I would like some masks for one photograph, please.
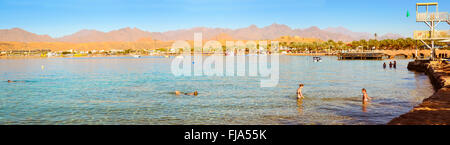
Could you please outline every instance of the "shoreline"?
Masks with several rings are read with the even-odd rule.
[[[408,63],[408,69],[414,71],[419,72],[423,72],[428,75],[433,86],[435,90],[435,93],[429,97],[423,100],[422,103],[414,107],[412,110],[393,119],[386,124],[391,125],[450,125],[450,64],[442,64],[435,61],[430,62],[425,60],[416,60]]]

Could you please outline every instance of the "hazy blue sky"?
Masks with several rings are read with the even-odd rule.
[[[232,29],[246,27],[252,24],[262,27],[275,23],[285,24],[293,28],[304,28],[315,26],[322,28],[342,26],[354,31],[384,34],[389,32],[396,33],[411,37],[413,30],[426,30],[426,24],[415,22],[415,2],[439,2],[439,11],[450,12],[450,0],[437,0],[433,1],[425,0],[319,0],[265,0],[261,1],[255,0],[159,0],[155,1],[143,0],[26,0],[0,0],[0,29],[6,29],[18,27],[37,34],[48,34],[54,37],[58,37],[70,34],[83,29],[94,29],[102,31],[109,31],[125,27],[134,27],[153,32],[161,32],[170,30],[183,29],[200,26],[230,28]],[[438,29],[450,29],[447,23],[440,23]],[[406,18],[407,9],[411,13],[410,17]]]

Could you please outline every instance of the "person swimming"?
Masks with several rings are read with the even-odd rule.
[[[297,90],[297,98],[300,99],[304,98],[304,96],[302,94],[302,89],[304,86],[304,84],[299,84],[299,88]]]
[[[365,88],[362,88],[362,94],[363,92],[362,99],[362,103],[364,104],[370,101],[372,98],[370,98],[367,94],[367,92]]]
[[[175,91],[175,95],[182,95],[180,94],[189,95],[193,96],[191,95],[196,96],[198,95],[198,92],[197,91],[190,93],[184,93],[179,91]]]
[[[11,80],[6,81],[9,83],[25,83],[29,81],[19,81]]]

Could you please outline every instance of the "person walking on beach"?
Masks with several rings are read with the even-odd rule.
[[[302,89],[304,85],[305,84],[299,84],[299,88],[297,90],[297,98],[300,99],[304,98],[304,96],[302,94]]]
[[[370,98],[367,94],[367,92],[365,88],[362,88],[362,94],[363,92],[362,99],[362,103],[365,104],[370,100],[373,98]]]
[[[384,61],[383,66],[384,70],[386,67],[386,63]]]

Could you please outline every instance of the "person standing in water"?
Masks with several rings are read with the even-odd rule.
[[[362,103],[365,104],[371,100],[373,98],[370,98],[367,94],[367,92],[365,88],[362,88],[362,94],[363,92],[362,99]]]
[[[393,66],[395,69],[396,67],[396,61],[394,61]]]
[[[386,67],[386,63],[384,61],[383,66],[384,70]]]
[[[391,69],[393,65],[392,62],[389,62],[389,66]]]
[[[302,89],[304,85],[303,84],[299,84],[299,88],[297,90],[297,98],[300,99],[304,98],[304,96],[302,94]]]

